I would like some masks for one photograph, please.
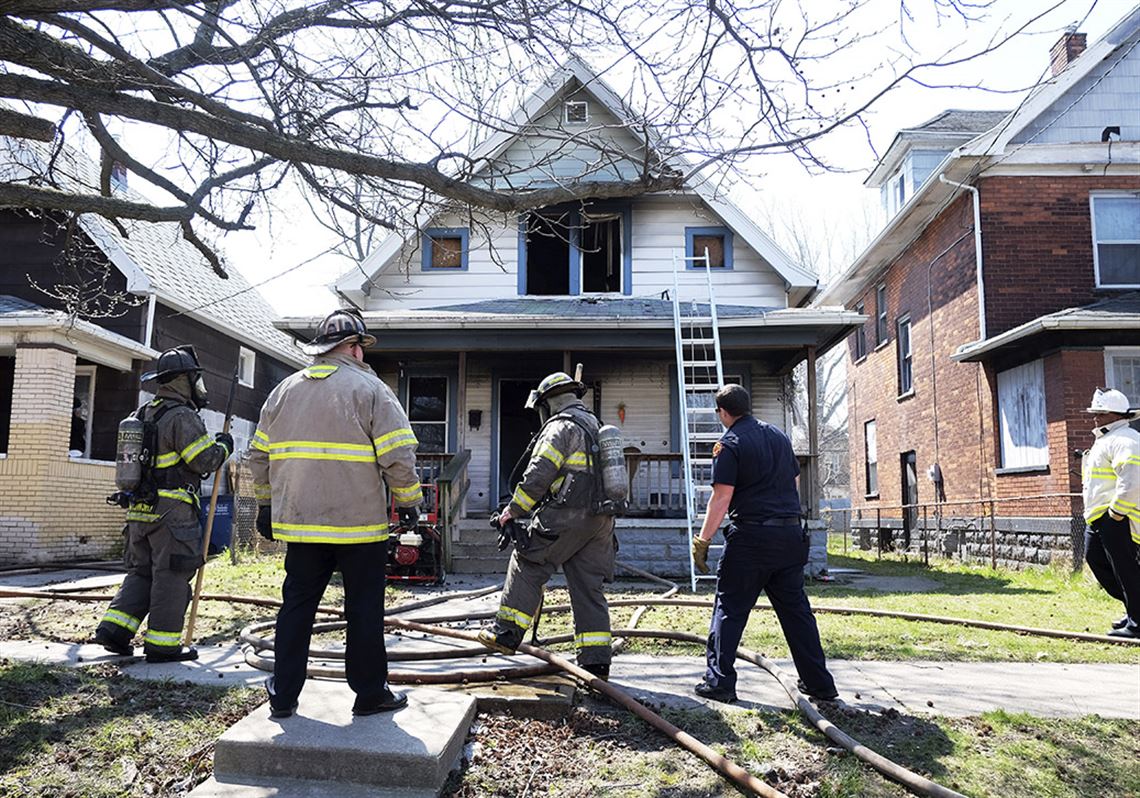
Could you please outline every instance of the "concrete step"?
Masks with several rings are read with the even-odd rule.
[[[451,573],[462,574],[502,574],[506,573],[508,558],[505,554],[496,552],[496,556],[473,556],[453,557]]]
[[[361,785],[288,779],[263,779],[245,778],[220,780],[212,777],[188,794],[188,798],[436,798],[438,790],[380,788],[373,785]]]
[[[456,762],[475,713],[476,701],[471,696],[429,689],[408,689],[409,705],[396,712],[363,717],[352,716],[354,695],[345,683],[309,679],[301,696],[298,713],[282,721],[269,718],[268,705],[263,705],[225,732],[216,744],[214,768],[218,782],[289,779],[343,784],[372,785],[393,789],[438,792]]]
[[[453,558],[473,557],[492,558],[501,557],[505,561],[509,556],[509,551],[500,552],[497,543],[493,542],[473,543],[461,542],[452,544],[451,551]]]

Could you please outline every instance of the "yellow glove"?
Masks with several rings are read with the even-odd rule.
[[[707,563],[707,560],[710,542],[698,536],[693,536],[691,544],[691,553],[696,569],[702,574],[706,574],[710,573],[710,569]]]

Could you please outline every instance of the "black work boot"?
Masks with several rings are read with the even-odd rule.
[[[129,640],[125,641],[117,639],[109,632],[102,628],[97,628],[94,637],[94,642],[100,645],[107,651],[120,656],[133,656],[134,652],[133,648]]]
[[[352,711],[354,716],[366,716],[396,710],[406,706],[408,699],[406,694],[393,692],[387,689],[380,696],[370,699],[362,699],[358,697],[355,702]]]
[[[706,681],[703,681],[694,688],[694,692],[700,697],[724,703],[732,703],[738,700],[734,688],[719,687],[711,685]]]
[[[146,652],[146,663],[164,663],[189,661],[198,659],[198,652],[196,648],[192,647],[184,648],[180,647],[168,652]]]
[[[603,680],[608,681],[610,673],[610,663],[597,663],[593,664],[585,664],[580,666],[584,670]]]
[[[496,634],[494,627],[489,627],[480,630],[478,633],[479,642],[488,648],[503,654],[515,654],[517,650],[518,645],[521,641],[521,634],[516,641],[514,634],[510,636],[500,634]]]

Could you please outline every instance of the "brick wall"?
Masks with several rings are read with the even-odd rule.
[[[114,490],[114,465],[67,458],[76,356],[72,351],[54,347],[24,345],[16,348],[8,453],[0,462],[0,564],[47,562],[108,556],[119,547],[124,512],[107,506],[103,498]]]
[[[987,334],[991,337],[1033,319],[1064,308],[1085,305],[1113,294],[1095,290],[1090,192],[1101,190],[1140,190],[1140,176],[1117,176],[996,177],[983,180],[980,188],[987,319]]]

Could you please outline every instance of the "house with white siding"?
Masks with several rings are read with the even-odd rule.
[[[464,462],[466,491],[447,545],[452,569],[489,570],[505,566],[506,557],[495,553],[486,519],[510,491],[512,471],[540,422],[523,405],[529,391],[549,372],[583,366],[583,380],[592,388],[585,400],[604,421],[622,428],[634,500],[630,516],[618,521],[623,557],[665,573],[686,573],[689,568],[683,507],[674,297],[708,311],[709,277],[685,258],[708,252],[726,378],[750,389],[757,417],[785,428],[790,418],[789,373],[795,365],[844,337],[860,317],[849,310],[806,308],[818,285],[814,272],[791,261],[749,214],[705,183],[695,183],[680,191],[545,207],[514,216],[465,210],[425,220],[420,228],[389,236],[370,257],[334,284],[343,301],[360,309],[378,341],[366,357],[407,405],[424,462]],[[645,146],[655,138],[622,122],[634,117],[620,97],[581,62],[573,59],[521,106],[511,126],[482,142],[471,154],[484,186],[552,186],[566,178],[611,181],[631,177],[645,159],[658,157]],[[299,336],[311,336],[318,318],[291,318],[278,323]],[[811,473],[814,452],[804,450],[805,473]]]

